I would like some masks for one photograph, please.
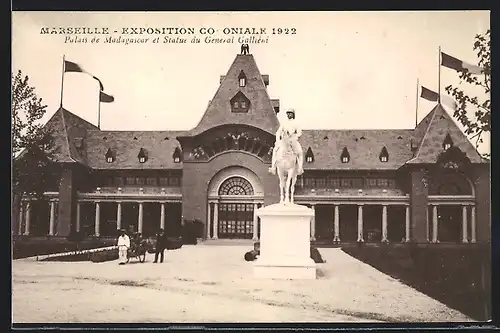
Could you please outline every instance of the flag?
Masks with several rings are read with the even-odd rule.
[[[438,101],[439,97],[438,93],[435,92],[423,86],[421,88],[421,93],[420,97],[421,97],[429,101]]]
[[[64,72],[75,72],[88,73],[84,70],[83,70],[81,66],[75,63],[70,61],[64,60]]]
[[[114,101],[114,97],[105,93],[102,91],[100,91],[100,95],[99,98],[100,102],[107,103],[115,102]]]
[[[421,97],[429,101],[439,101],[439,94],[423,86],[421,86],[421,92],[420,97]],[[454,109],[457,109],[457,105],[456,101],[452,98],[446,95],[442,95],[441,97],[441,101],[446,105]]]
[[[114,97],[105,93],[104,92],[104,88],[102,82],[95,76],[92,77],[99,82],[100,90],[99,101],[105,103],[109,103],[114,102]]]
[[[459,71],[467,70],[469,73],[474,74],[482,74],[484,69],[478,66],[467,63],[447,54],[443,52],[441,52],[441,65],[445,67]]]

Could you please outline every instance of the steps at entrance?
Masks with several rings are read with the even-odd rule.
[[[247,239],[215,239],[217,240],[211,239],[207,239],[209,240],[201,240],[198,244],[208,245],[227,246],[242,246],[242,245],[251,247],[252,248],[255,241]]]

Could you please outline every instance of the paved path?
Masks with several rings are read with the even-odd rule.
[[[302,280],[259,280],[253,278],[252,263],[244,261],[243,256],[252,246],[221,246],[200,244],[195,246],[186,246],[174,251],[168,251],[166,261],[162,264],[153,264],[151,254],[145,263],[132,262],[124,266],[119,266],[116,261],[103,263],[77,262],[73,263],[51,262],[38,262],[31,260],[17,260],[13,262],[13,322],[346,322],[381,321],[392,322],[437,321],[470,321],[466,316],[413,289],[334,248],[319,249],[327,263],[318,264],[318,279],[312,281]]]

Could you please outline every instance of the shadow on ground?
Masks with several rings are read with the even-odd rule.
[[[389,246],[369,247],[361,246],[357,247],[341,248],[344,252],[384,273],[456,310],[460,311],[474,320],[483,321],[491,319],[491,272],[490,249],[482,247],[451,247],[447,248],[431,247],[393,247]]]

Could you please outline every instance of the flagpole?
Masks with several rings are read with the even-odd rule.
[[[439,51],[438,58],[438,104],[441,104],[441,46],[439,46],[439,48],[438,53]]]
[[[101,93],[100,86],[99,84],[99,89],[98,104],[98,126],[97,126],[100,131],[100,110],[101,100],[100,95]]]
[[[417,78],[417,82],[416,97],[416,103],[415,120],[415,128],[417,127],[418,123],[418,115],[419,97],[419,78]]]
[[[65,64],[65,55],[63,54],[62,72],[61,83],[61,89],[60,104],[60,108],[62,108],[63,102],[63,88],[64,82]]]

